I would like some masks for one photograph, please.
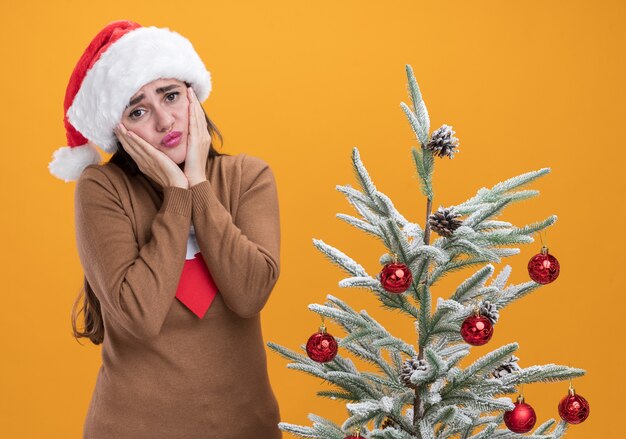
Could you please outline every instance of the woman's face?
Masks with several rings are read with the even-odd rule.
[[[164,153],[177,164],[181,164],[185,160],[187,148],[188,128],[188,110],[189,102],[187,96],[187,88],[184,82],[174,79],[157,79],[143,86],[131,98],[127,107],[124,111],[122,118],[122,123],[128,130],[132,131]],[[167,142],[170,138],[173,142]]]

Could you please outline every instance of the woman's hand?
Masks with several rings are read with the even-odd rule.
[[[114,131],[124,148],[137,164],[142,173],[147,175],[163,187],[174,186],[189,189],[189,182],[183,172],[174,161],[165,154],[136,134],[128,130],[121,122]]]
[[[189,102],[189,121],[187,141],[187,149],[184,169],[184,173],[187,178],[190,187],[206,180],[206,166],[208,158],[211,141],[211,137],[208,131],[206,119],[200,103],[192,88],[188,86],[187,91]]]

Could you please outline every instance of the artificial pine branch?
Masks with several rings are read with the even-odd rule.
[[[420,129],[418,135],[421,145],[425,145],[428,140],[428,134],[430,130],[430,122],[428,112],[420,91],[411,66],[406,64],[405,68],[408,79],[408,88],[412,102],[413,112],[416,116]]]
[[[434,165],[434,159],[432,154],[425,150],[412,148],[412,154],[417,171],[420,178],[421,189],[426,198],[432,200],[434,196],[432,185],[432,169]]]

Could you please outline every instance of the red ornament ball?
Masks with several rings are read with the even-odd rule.
[[[365,439],[364,437],[359,434],[355,435],[346,436],[344,439]]]
[[[381,284],[385,290],[394,293],[401,293],[407,290],[411,285],[413,280],[411,271],[405,264],[399,263],[392,263],[384,266],[379,275]]]
[[[322,363],[330,361],[336,356],[338,349],[337,343],[334,337],[328,333],[320,331],[320,332],[315,333],[307,340],[306,349],[307,355],[313,360]]]
[[[525,433],[531,430],[534,426],[536,422],[536,415],[534,409],[529,404],[525,403],[523,397],[519,397],[513,410],[505,412],[504,417],[504,421],[508,429],[516,433]]]
[[[480,315],[471,315],[465,319],[461,327],[461,335],[464,340],[471,345],[476,346],[480,346],[486,344],[491,338],[493,334],[493,324],[487,317]]]
[[[586,420],[589,415],[590,409],[589,404],[586,399],[574,392],[573,388],[571,388],[569,394],[564,397],[559,403],[558,410],[560,415],[563,420],[570,424],[579,424]]]
[[[541,253],[537,254],[531,258],[528,264],[528,271],[531,278],[536,282],[542,284],[547,284],[553,282],[558,277],[560,270],[560,265],[557,259],[552,255],[548,253],[548,248],[543,245]]]

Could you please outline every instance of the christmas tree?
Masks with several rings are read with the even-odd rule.
[[[357,312],[339,298],[329,295],[325,304],[310,304],[309,309],[321,316],[322,326],[301,348],[306,356],[272,342],[268,346],[291,361],[286,367],[305,372],[333,384],[337,389],[317,392],[319,396],[346,401],[348,416],[342,426],[320,416],[308,414],[313,426],[302,426],[281,422],[278,428],[299,437],[334,439],[354,438],[427,439],[456,437],[466,439],[531,437],[537,439],[562,437],[569,424],[581,423],[589,415],[589,404],[571,387],[571,379],[584,375],[585,370],[554,364],[521,368],[514,354],[519,344],[510,343],[485,354],[463,369],[458,365],[470,352],[471,347],[487,344],[503,308],[541,286],[555,280],[559,272],[558,262],[545,246],[529,263],[528,270],[532,280],[516,285],[506,284],[512,269],[507,265],[494,277],[494,263],[520,252],[510,245],[534,242],[531,235],[555,224],[556,216],[520,228],[495,218],[511,203],[536,196],[538,191],[517,189],[550,172],[549,168],[532,171],[478,191],[475,196],[460,204],[432,211],[434,166],[437,159],[454,157],[459,143],[450,126],[444,125],[430,134],[429,116],[411,67],[406,65],[411,106],[400,104],[421,147],[412,149],[412,156],[427,205],[424,227],[409,221],[397,211],[389,197],[377,190],[360,158],[359,149],[353,148],[352,161],[361,191],[348,185],[336,187],[363,218],[337,214],[339,218],[382,241],[388,251],[378,261],[385,267],[373,278],[359,263],[339,250],[317,239],[313,240],[315,247],[350,275],[338,283],[340,287],[366,288],[375,295],[384,309],[400,312],[413,320],[417,336],[417,346],[395,337],[364,310]],[[570,380],[570,391],[559,404],[560,422],[550,419],[535,428],[536,414],[520,392],[515,402],[505,395],[516,393],[523,384]],[[435,309],[431,310],[431,290],[440,279],[453,272],[471,268],[475,272],[458,286],[448,299],[438,298]],[[334,337],[325,330],[324,317],[335,322],[347,333],[344,338]],[[374,366],[379,373],[360,371],[345,353],[350,353]]]

